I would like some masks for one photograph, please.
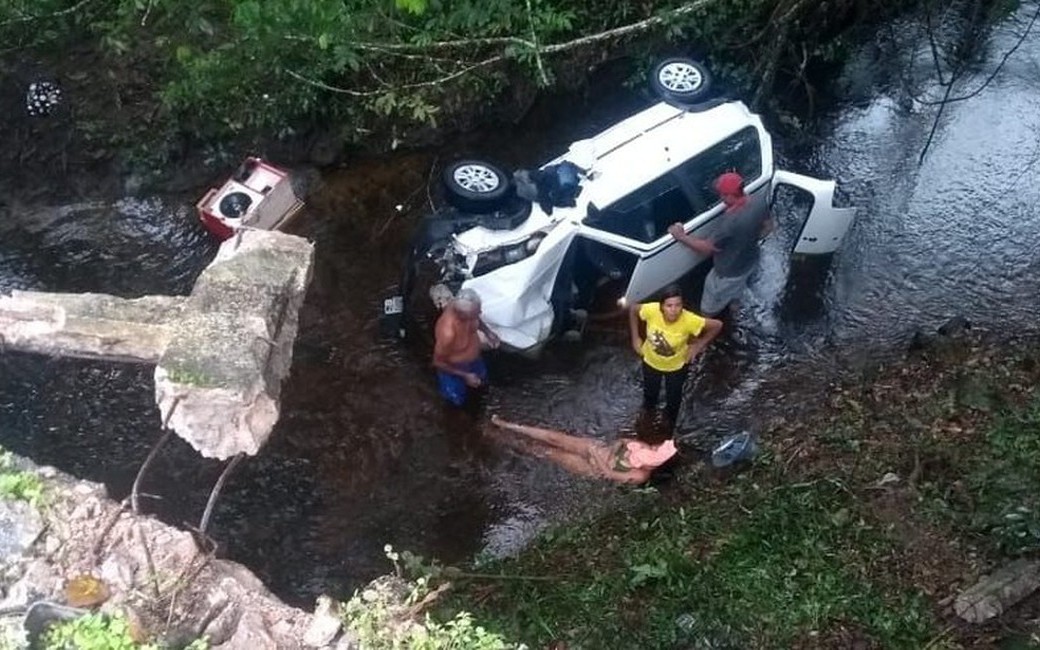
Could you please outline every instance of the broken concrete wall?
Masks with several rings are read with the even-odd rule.
[[[186,303],[182,317],[173,322],[172,335],[155,369],[156,399],[164,422],[205,457],[228,458],[239,453],[256,454],[269,436],[279,416],[279,401],[282,382],[289,374],[300,309],[312,274],[313,246],[301,238],[256,231],[232,239],[223,245],[214,261],[203,271]]]
[[[101,294],[66,294],[20,291],[0,297],[0,340],[7,348],[52,355],[155,363],[156,399],[162,420],[204,456],[225,459],[241,453],[255,455],[266,441],[278,419],[281,384],[289,373],[299,314],[312,273],[313,245],[300,237],[269,231],[244,231],[223,243],[214,261],[201,273],[189,297],[149,296],[132,300]]]

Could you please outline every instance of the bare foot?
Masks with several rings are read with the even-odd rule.
[[[490,419],[491,423],[496,426],[505,428],[509,423],[496,414],[493,414]]]

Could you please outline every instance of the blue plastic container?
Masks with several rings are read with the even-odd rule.
[[[712,465],[717,468],[726,467],[738,461],[749,460],[757,453],[757,444],[753,434],[747,431],[730,436],[722,441],[713,451],[711,455]]]

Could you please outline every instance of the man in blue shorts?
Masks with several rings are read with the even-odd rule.
[[[447,305],[438,319],[435,328],[435,343],[432,363],[436,369],[440,393],[452,405],[461,406],[465,403],[469,390],[481,388],[487,382],[487,369],[481,356],[482,342],[481,333],[485,337],[489,347],[497,347],[500,339],[481,321],[481,303],[479,295],[471,289],[462,289]]]

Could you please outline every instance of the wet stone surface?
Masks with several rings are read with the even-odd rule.
[[[43,531],[43,521],[36,509],[29,503],[21,501],[0,500],[0,572],[2,572],[5,564],[15,563],[32,545]]]

